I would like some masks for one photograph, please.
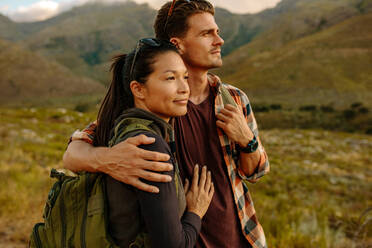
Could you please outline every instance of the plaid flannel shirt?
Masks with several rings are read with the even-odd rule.
[[[248,98],[245,93],[237,88],[227,84],[222,84],[219,78],[213,74],[209,74],[208,77],[209,83],[215,94],[215,112],[218,113],[224,106],[220,89],[220,87],[226,87],[237,104],[242,109],[248,125],[259,142],[258,150],[260,153],[260,158],[259,163],[255,171],[252,175],[246,175],[239,166],[240,162],[238,157],[234,153],[235,144],[227,136],[222,130],[218,128],[218,133],[231,185],[233,192],[235,203],[240,221],[242,230],[244,235],[253,248],[265,248],[267,246],[263,229],[258,220],[249,191],[247,186],[246,181],[254,183],[261,177],[268,172],[270,168],[268,158],[259,138],[257,124]],[[70,140],[82,140],[88,143],[92,144],[95,131],[97,125],[96,121],[90,124],[82,131],[77,130],[73,134]]]

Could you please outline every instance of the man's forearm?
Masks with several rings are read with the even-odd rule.
[[[258,149],[256,151],[252,153],[248,153],[240,152],[240,166],[241,170],[245,173],[243,174],[248,177],[254,173],[259,165],[261,155]]]
[[[96,154],[102,152],[108,148],[102,147],[95,147],[88,143],[80,140],[75,140],[70,143],[65,153],[64,154],[63,159],[64,167],[74,172],[84,171],[95,172],[99,172],[100,164],[96,158]]]

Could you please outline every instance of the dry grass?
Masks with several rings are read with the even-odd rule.
[[[316,130],[284,130],[274,129],[261,131],[261,136],[271,161],[271,172],[250,188],[260,220],[264,228],[269,246],[275,248],[304,248],[323,247],[327,248],[360,247],[372,247],[372,234],[371,211],[360,219],[363,212],[372,206],[372,137],[368,135]],[[77,128],[81,128],[95,117],[94,113],[84,114],[64,109],[0,109],[1,118],[0,127],[0,247],[25,247],[33,225],[42,219],[42,209],[49,189],[53,181],[48,175],[51,167],[62,168],[61,160],[69,135]]]

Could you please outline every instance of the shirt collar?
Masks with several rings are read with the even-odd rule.
[[[216,75],[211,73],[208,73],[207,76],[209,85],[211,88],[215,96],[221,93],[220,91],[220,87],[222,83],[220,78]]]

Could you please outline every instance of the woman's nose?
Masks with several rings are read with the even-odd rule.
[[[186,93],[188,94],[190,90],[189,91],[189,86],[187,80],[185,79],[181,79],[183,80],[180,80],[178,88],[178,91],[182,93]]]

